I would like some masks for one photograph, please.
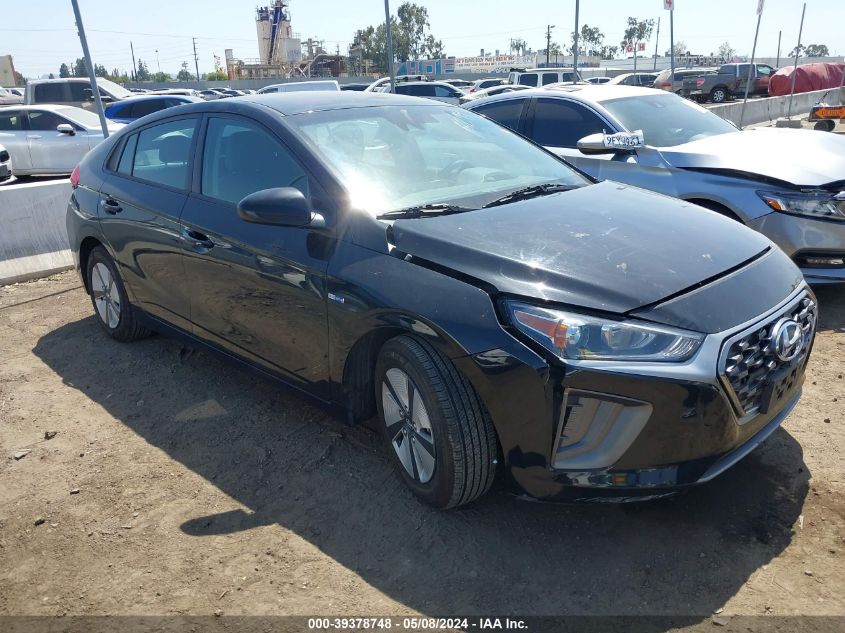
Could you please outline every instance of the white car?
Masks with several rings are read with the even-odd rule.
[[[0,108],[0,142],[8,151],[15,164],[15,176],[36,175],[69,174],[88,151],[103,140],[103,136],[98,115],[87,110],[70,106],[46,105],[35,106],[9,106]],[[124,125],[110,122],[108,128],[110,132],[119,130]]]
[[[15,179],[12,174],[12,166],[10,154],[2,144],[0,144],[0,186],[11,182]]]
[[[23,103],[23,97],[10,90],[6,88],[0,88],[0,105],[21,104]]]
[[[586,79],[586,82],[591,84],[600,85],[611,82],[611,77],[601,76],[597,76],[595,77],[590,77]]]

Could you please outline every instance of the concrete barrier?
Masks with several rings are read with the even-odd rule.
[[[787,116],[790,96],[748,99],[743,124],[744,126],[773,121]],[[795,94],[793,99],[792,116],[807,115],[812,107],[827,93],[831,91],[834,98],[837,91],[834,89]],[[709,107],[712,112],[727,120],[739,125],[742,108],[742,98],[733,102]]]
[[[66,224],[66,212],[71,189],[69,180],[54,180],[0,187],[0,285],[46,276],[72,267],[73,261],[69,248]]]

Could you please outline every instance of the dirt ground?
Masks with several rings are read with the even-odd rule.
[[[0,290],[0,615],[291,614],[374,615],[427,614],[651,614],[719,616],[816,614],[845,616],[845,476],[843,472],[845,381],[845,288],[819,288],[821,320],[803,399],[782,428],[744,461],[711,483],[669,500],[627,505],[552,505],[529,502],[495,491],[469,507],[444,513],[417,502],[395,476],[379,437],[362,427],[350,427],[299,395],[160,336],[126,346],[102,334],[76,276],[71,272]],[[15,460],[21,448],[32,452]]]

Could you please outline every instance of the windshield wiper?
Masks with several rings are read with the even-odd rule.
[[[476,208],[462,206],[445,203],[432,203],[428,204],[420,205],[389,211],[377,216],[377,219],[419,218],[424,216],[445,215],[460,213],[477,210]]]
[[[563,191],[568,191],[578,187],[575,185],[569,185],[557,183],[543,183],[522,188],[509,193],[484,205],[483,209],[501,205],[517,201],[550,194]]]

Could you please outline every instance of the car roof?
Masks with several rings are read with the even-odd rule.
[[[144,94],[132,97],[128,97],[109,105],[123,105],[154,100],[179,98],[189,100],[185,103],[194,102],[204,102],[202,99],[188,95],[174,94],[168,94]]]
[[[474,100],[467,103],[466,107],[475,107],[485,103],[512,98],[547,97],[565,97],[589,103],[599,103],[620,98],[634,98],[655,95],[671,96],[667,91],[643,87],[608,84],[597,85],[584,83],[580,84],[560,83],[540,88],[510,92]]]
[[[31,111],[49,111],[54,112],[68,110],[81,110],[85,112],[92,112],[92,111],[66,104],[7,104],[9,105],[0,106],[0,108]]]

